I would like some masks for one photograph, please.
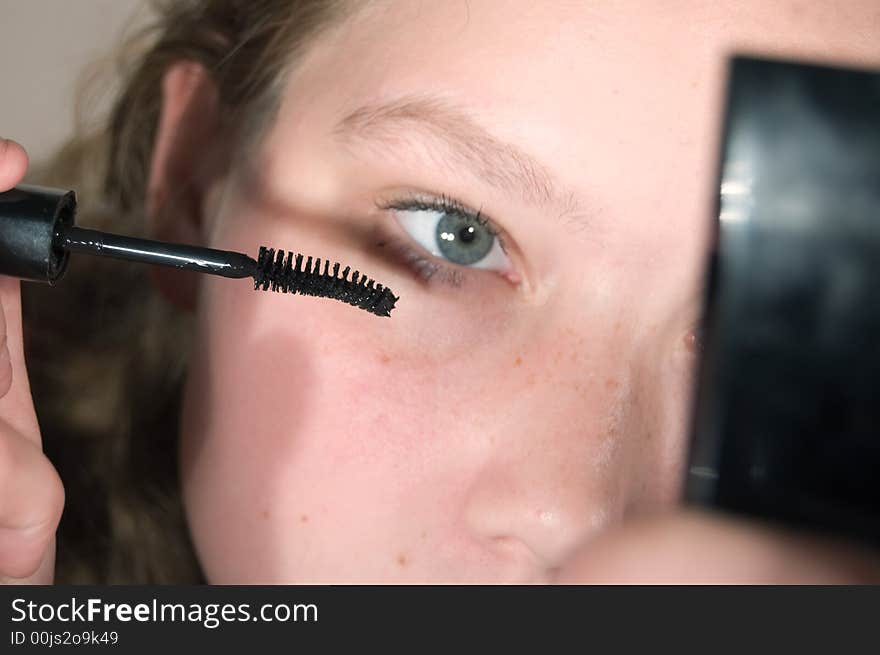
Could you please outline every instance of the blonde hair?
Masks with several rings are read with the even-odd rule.
[[[75,256],[58,288],[23,284],[23,304],[28,371],[46,453],[58,469],[66,488],[67,502],[58,533],[56,580],[60,583],[195,583],[204,581],[189,539],[181,502],[177,468],[178,413],[188,354],[189,317],[164,301],[149,282],[146,267]],[[75,189],[79,197],[78,224],[134,235],[145,233],[144,207],[150,160],[161,106],[161,84],[166,69],[177,61],[201,63],[217,86],[222,119],[237,129],[240,143],[253,142],[274,116],[287,66],[325,28],[338,21],[354,5],[336,0],[167,0],[154,4],[155,21],[128,41],[118,60],[122,87],[107,124],[70,142],[51,163],[33,176],[41,183]]]

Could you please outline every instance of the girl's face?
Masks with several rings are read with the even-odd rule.
[[[186,504],[196,547],[210,582],[534,582],[548,580],[577,544],[630,515],[657,510],[678,500],[683,473],[703,261],[711,223],[726,53],[734,49],[818,59],[826,56],[857,62],[863,54],[851,40],[865,32],[872,1],[847,5],[745,2],[719,9],[718,3],[422,2],[379,2],[318,40],[290,74],[280,111],[255,159],[210,196],[206,241],[213,247],[251,252],[264,244],[339,261],[391,287],[401,300],[388,320],[333,301],[253,291],[248,282],[204,278],[200,292],[197,342],[185,401],[182,462]]]

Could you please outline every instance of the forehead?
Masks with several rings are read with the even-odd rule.
[[[684,77],[688,83],[697,82],[726,54],[737,49],[808,58],[873,63],[880,61],[880,45],[876,36],[880,23],[880,4],[872,0],[825,3],[749,0],[734,2],[707,2],[703,0],[676,0],[660,3],[555,0],[551,2],[527,2],[523,0],[448,0],[440,3],[415,0],[370,1],[340,28],[326,35],[307,57],[327,81],[346,80],[346,94],[359,87],[366,95],[427,86],[465,95],[477,106],[485,104],[492,108],[507,101],[522,108],[537,104],[542,97],[555,106],[561,100],[595,96],[637,81],[654,91]]]
[[[595,152],[638,150],[710,141],[721,96],[725,55],[737,50],[857,63],[880,63],[880,39],[873,38],[880,26],[880,4],[872,0],[822,4],[750,1],[721,3],[684,0],[660,3],[625,2],[461,0],[438,2],[392,0],[366,3],[362,11],[317,41],[295,70],[291,95],[305,90],[310,98],[292,98],[301,113],[314,106],[313,124],[330,124],[358,106],[397,97],[429,92],[463,104],[483,125],[491,125],[495,134],[555,160],[559,169],[576,171],[598,184],[613,161],[597,167]]]

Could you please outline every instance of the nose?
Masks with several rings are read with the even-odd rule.
[[[542,335],[532,334],[522,357],[516,357],[508,375],[498,377],[494,385],[499,398],[508,399],[476,438],[481,453],[464,486],[463,518],[471,537],[498,560],[514,557],[520,566],[525,559],[546,572],[562,565],[570,554],[593,536],[622,521],[625,515],[662,511],[676,502],[683,456],[683,427],[687,420],[685,393],[689,386],[684,359],[679,358],[676,330],[646,330],[620,322],[586,340],[574,329],[542,327]]]
[[[464,519],[472,536],[499,556],[530,558],[545,571],[560,566],[574,549],[631,513],[654,511],[673,503],[678,485],[681,454],[679,428],[685,419],[685,403],[672,392],[677,374],[666,365],[662,347],[598,349],[582,358],[560,363],[548,379],[546,357],[536,358],[536,372],[524,370],[524,380],[540,377],[528,388],[518,387],[513,377],[506,379],[506,397],[518,399],[496,419],[486,452],[470,478],[464,497]]]
[[[578,468],[583,462],[556,462],[558,466],[551,466],[555,458],[533,452],[530,457],[517,460],[498,460],[479,473],[468,494],[465,519],[472,534],[483,541],[489,549],[501,555],[527,558],[543,570],[550,570],[560,566],[570,552],[594,533],[619,519],[622,511],[612,485],[590,483]]]
[[[643,439],[647,408],[639,385],[630,383],[638,369],[623,372],[617,358],[593,369],[593,374],[585,374],[581,366],[557,370],[556,378],[532,386],[528,392],[510,395],[519,399],[496,424],[491,450],[472,479],[465,500],[465,520],[473,535],[499,554],[517,552],[530,555],[543,570],[557,568],[571,551],[598,532],[621,520],[634,494],[652,446]],[[599,374],[603,371],[614,371],[615,376]]]

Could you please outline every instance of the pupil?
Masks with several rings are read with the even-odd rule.
[[[475,229],[473,226],[467,226],[462,228],[459,232],[458,238],[465,243],[470,243],[476,238]]]

